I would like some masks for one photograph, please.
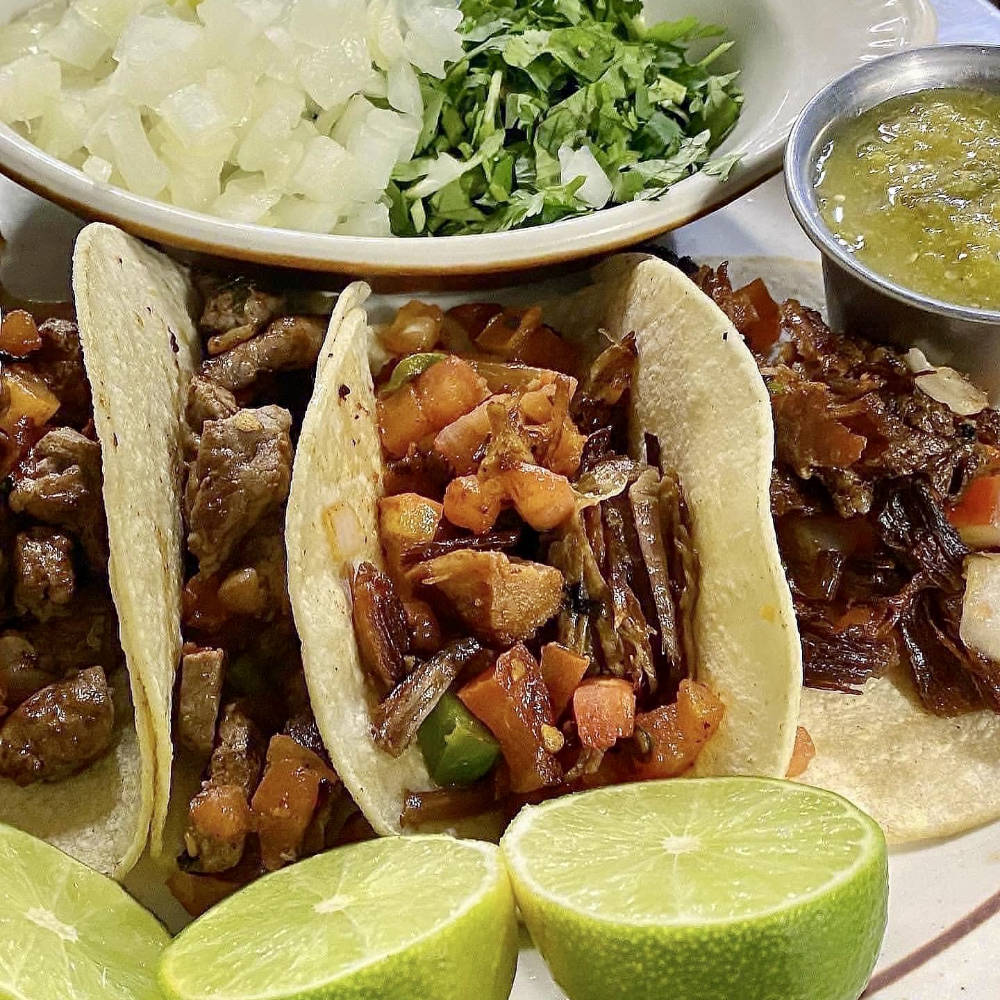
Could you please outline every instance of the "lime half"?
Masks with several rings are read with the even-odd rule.
[[[364,842],[319,855],[261,879],[223,902],[182,932],[164,953],[159,978],[166,995],[181,1000],[275,1000],[280,997],[367,1000],[502,1000],[509,995],[516,965],[517,932],[512,893],[498,849],[494,845],[445,837],[420,836]]]
[[[574,1000],[854,1000],[861,994],[877,956],[887,917],[887,853],[883,832],[870,817],[832,793],[784,781],[749,778],[720,778],[631,784],[568,796],[522,810],[501,843],[521,910],[534,940],[558,982]]]
[[[160,997],[155,978],[158,959],[170,936],[157,920],[132,899],[118,884],[93,871],[53,847],[22,832],[0,825],[0,997],[22,1000],[54,1000],[61,997],[76,1000],[153,1000]]]

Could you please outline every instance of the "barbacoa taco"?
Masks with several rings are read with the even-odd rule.
[[[722,312],[680,272],[662,261],[625,255],[600,268],[594,285],[561,301],[515,309],[479,304],[443,311],[414,301],[376,329],[366,312],[367,286],[353,285],[339,297],[298,447],[286,522],[290,592],[317,723],[335,768],[377,832],[390,833],[431,825],[486,831],[531,799],[604,783],[688,774],[785,774],[792,754],[801,680],[800,651],[789,592],[781,570],[768,501],[773,453],[769,397],[751,354]]]
[[[312,394],[317,360],[327,332],[330,297],[287,293],[246,280],[197,275],[164,257],[150,255],[137,241],[104,226],[103,239],[116,247],[110,257],[143,262],[125,274],[94,274],[89,290],[95,301],[111,295],[110,278],[124,307],[116,328],[123,342],[138,336],[152,322],[172,329],[184,344],[170,432],[142,441],[145,458],[169,480],[148,503],[157,528],[153,535],[168,554],[145,610],[166,626],[143,633],[151,655],[143,662],[148,687],[157,694],[151,709],[164,782],[173,776],[167,831],[161,851],[173,893],[191,913],[198,913],[259,875],[340,842],[372,834],[332,767],[314,720],[301,663],[300,645],[288,598],[284,533],[285,513],[302,418]],[[157,801],[166,811],[167,791],[161,787]],[[121,348],[105,340],[109,352]]]
[[[0,819],[44,838],[102,872],[121,878],[135,863],[146,844],[154,808],[156,776],[154,728],[150,716],[149,657],[169,656],[169,621],[156,613],[167,554],[154,532],[159,528],[149,510],[168,480],[167,470],[147,462],[141,447],[148,436],[176,436],[177,360],[164,325],[144,322],[127,342],[114,336],[123,302],[116,281],[144,265],[142,248],[125,257],[92,229],[81,236],[74,265],[79,328],[71,306],[47,319],[19,309],[7,312],[0,327],[2,398],[2,628],[0,632]],[[87,291],[94,273],[107,274],[106,294],[95,300]]]
[[[798,300],[822,305],[819,267],[788,261],[733,261],[734,282],[725,268],[699,270],[693,278],[731,318],[753,352],[771,396],[776,447],[770,499],[782,559],[794,600],[802,646],[804,677],[801,723],[805,732],[796,764],[802,780],[838,791],[868,810],[896,842],[948,835],[1000,816],[1000,522],[1000,417],[984,393],[952,368],[935,368],[920,351],[870,344],[860,331],[832,333],[818,313]]]

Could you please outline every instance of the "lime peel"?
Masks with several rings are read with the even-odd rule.
[[[875,822],[838,796],[773,779],[723,778],[646,783],[586,792],[522,810],[501,843],[524,920],[557,981],[574,1000],[657,1000],[667,995],[677,1000],[774,1000],[856,1000],[875,962],[887,918],[887,857],[884,837]]]
[[[446,837],[419,836],[365,842],[329,852],[265,877],[219,905],[182,933],[165,952],[159,977],[166,996],[187,1000],[199,998],[257,1000],[311,997],[392,1000],[425,995],[457,1000],[473,989],[486,1000],[500,1000],[508,995],[516,961],[516,926],[511,888],[496,846]]]

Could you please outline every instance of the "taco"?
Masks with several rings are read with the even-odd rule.
[[[315,714],[333,765],[376,831],[385,834],[433,825],[489,832],[526,801],[604,783],[691,774],[785,774],[792,754],[801,680],[799,643],[769,514],[768,492],[773,454],[768,395],[753,358],[722,312],[678,270],[656,259],[623,255],[602,266],[592,287],[556,302],[515,309],[479,303],[447,311],[412,301],[378,328],[366,313],[367,285],[353,284],[339,298],[299,443],[286,524],[290,592]]]
[[[142,260],[144,265],[125,274],[94,274],[90,291],[95,300],[111,296],[110,277],[124,312],[114,317],[119,341],[127,342],[152,323],[175,331],[184,344],[170,432],[142,441],[144,458],[167,479],[146,502],[157,529],[150,534],[170,557],[157,565],[158,583],[146,596],[146,621],[163,622],[163,629],[145,629],[148,656],[143,669],[159,751],[160,777],[170,784],[168,823],[160,855],[173,893],[194,914],[258,876],[335,844],[372,833],[333,769],[315,724],[288,595],[284,534],[285,513],[302,418],[312,395],[317,360],[327,332],[331,297],[278,289],[249,279],[196,274],[166,258],[148,254],[136,240],[114,231],[105,232],[117,248],[111,256]],[[167,792],[161,785],[156,803],[167,813]],[[102,345],[111,353],[121,348],[107,338]]]
[[[145,249],[127,253],[93,228],[81,235],[74,263],[79,328],[70,306],[56,316],[9,310],[0,327],[2,360],[3,608],[0,635],[0,819],[44,838],[98,870],[120,878],[135,864],[145,845],[154,813],[156,775],[155,734],[148,708],[158,695],[148,684],[150,660],[169,655],[170,624],[148,600],[159,593],[167,554],[153,534],[157,526],[150,510],[167,478],[166,470],[148,463],[142,448],[147,436],[177,437],[175,401],[183,343],[175,353],[164,324],[146,321],[128,341],[114,336],[123,303],[115,288],[119,279],[145,267]],[[108,294],[96,301],[88,290],[94,273],[106,274]]]
[[[906,351],[865,341],[862,331],[832,333],[818,313],[798,300],[822,306],[819,266],[790,261],[749,260],[697,271],[693,278],[731,318],[751,348],[770,392],[776,444],[771,503],[781,555],[794,600],[803,653],[802,738],[796,763],[802,780],[840,792],[870,812],[896,843],[950,835],[1000,816],[1000,556],[1000,417],[984,393],[954,369],[932,365],[918,349]]]

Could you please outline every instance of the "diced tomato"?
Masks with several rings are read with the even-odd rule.
[[[316,753],[302,746],[289,736],[280,734],[271,738],[268,748],[265,771],[251,802],[251,808],[260,843],[262,864],[270,872],[297,859],[302,843],[318,803],[320,786],[323,781],[336,782],[337,776]]]
[[[500,476],[506,493],[520,516],[534,529],[540,531],[551,530],[568,519],[574,513],[576,496],[567,478],[540,466],[521,463],[515,468],[504,471]]]
[[[816,748],[807,730],[801,726],[797,726],[795,740],[791,759],[787,771],[786,777],[795,778],[800,776],[805,772],[816,753]]]
[[[399,458],[406,454],[409,446],[438,431],[473,409],[490,395],[485,380],[480,377],[469,363],[452,354],[426,368],[423,372],[377,401],[378,419],[382,444],[390,457]]]
[[[24,310],[12,310],[4,315],[0,328],[0,351],[13,356],[24,357],[37,350],[42,346],[42,340],[34,317],[28,312]]]
[[[23,419],[29,420],[37,427],[43,427],[59,408],[60,402],[43,380],[21,365],[4,366],[2,378],[6,404],[0,417],[0,429],[12,436],[16,433],[18,423]]]
[[[954,508],[949,512],[949,520],[958,531],[964,542],[972,548],[983,549],[1000,548],[1000,475],[986,474],[973,479]]]
[[[424,412],[413,380],[406,383],[398,389],[377,401],[376,405],[381,442],[387,453],[394,458],[401,458],[406,454],[410,444],[418,441],[432,431],[432,425]]]
[[[576,689],[590,666],[590,659],[574,652],[561,644],[552,642],[543,646],[541,650],[540,669],[550,696],[555,718],[559,718],[567,708]]]
[[[475,475],[465,475],[452,480],[446,488],[443,507],[444,516],[449,522],[478,534],[486,533],[493,527],[502,509],[504,499],[502,490],[495,480],[481,480]]]
[[[383,347],[392,354],[401,355],[431,351],[435,346],[440,336],[444,315],[440,307],[412,299],[402,307],[390,323],[378,331],[378,337]]]
[[[203,837],[218,841],[241,841],[251,829],[250,812],[242,789],[234,785],[207,786],[195,796],[190,803],[188,819],[191,826]]]
[[[751,310],[747,310],[747,319],[742,325],[741,330],[752,349],[759,353],[765,353],[780,337],[780,309],[770,294],[762,278],[757,278],[734,293],[734,297],[742,297],[752,308],[752,313],[756,315],[755,319],[750,318]]]
[[[631,683],[623,679],[602,677],[585,681],[578,686],[573,694],[573,709],[579,738],[582,745],[592,749],[607,750],[614,746],[618,739],[632,737],[635,720],[635,694]]]
[[[478,375],[469,363],[451,354],[425,370],[415,381],[416,390],[419,395],[420,403],[432,431],[437,431],[473,409],[490,395],[485,380]]]
[[[717,730],[724,716],[724,705],[710,689],[700,683],[686,679],[680,683],[677,702],[637,715],[634,726],[643,732],[650,742],[649,758],[640,762],[637,768],[638,776],[646,779],[674,777],[687,771],[695,762],[702,748]]]
[[[404,493],[381,498],[378,505],[380,539],[390,568],[398,584],[405,583],[403,556],[407,548],[432,541],[435,537],[443,515],[443,505],[414,493]]]
[[[507,393],[492,396],[439,431],[434,441],[434,450],[445,458],[456,475],[466,475],[475,471],[478,465],[477,456],[490,433],[490,422],[487,408],[494,403],[507,404],[511,398]]]
[[[488,727],[499,742],[511,775],[511,789],[518,793],[526,793],[559,783],[562,777],[562,769],[555,757],[546,747],[543,728],[554,729],[552,706],[538,663],[523,644],[519,643],[499,656],[493,668],[486,671],[460,689],[458,695],[467,708]]]

